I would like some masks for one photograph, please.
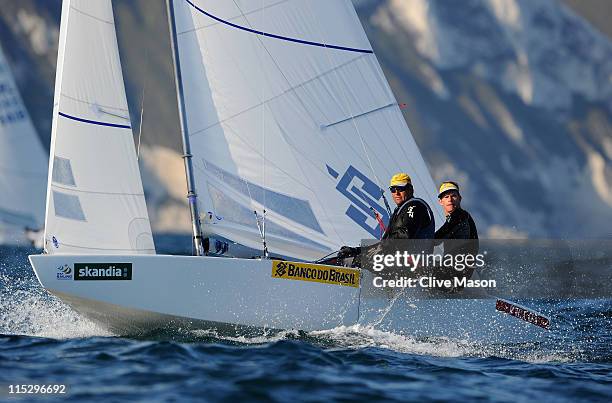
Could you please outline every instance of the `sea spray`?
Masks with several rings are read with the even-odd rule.
[[[0,334],[16,334],[61,339],[100,336],[112,336],[112,334],[99,326],[78,314],[67,305],[44,290],[36,278],[27,260],[25,261],[23,253],[12,255],[4,249],[3,260],[0,264]]]

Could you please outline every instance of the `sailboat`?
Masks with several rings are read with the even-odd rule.
[[[168,0],[167,6],[174,65],[195,256],[157,255],[155,251],[132,137],[110,0],[63,0],[46,213],[46,253],[29,257],[41,285],[81,313],[119,334],[140,333],[159,328],[194,326],[232,332],[278,329],[318,330],[361,324],[417,335],[487,338],[542,335],[543,329],[498,311],[495,299],[421,299],[418,294],[393,295],[372,286],[372,273],[355,268],[309,263],[348,245],[379,235],[378,223],[371,213],[373,208],[388,222],[389,214],[381,182],[400,169],[409,171],[417,194],[434,206],[435,186],[350,1],[346,0],[279,1]],[[205,256],[204,237],[219,236],[263,252],[260,258],[251,259]]]
[[[29,246],[43,236],[41,231],[38,236],[35,230],[42,230],[44,219],[45,192],[47,176],[47,154],[42,145],[19,93],[13,76],[3,51],[0,46],[0,234],[0,245]]]

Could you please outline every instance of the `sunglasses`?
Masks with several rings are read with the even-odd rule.
[[[393,186],[389,187],[390,192],[393,193],[405,192],[407,189],[407,187],[403,186]]]

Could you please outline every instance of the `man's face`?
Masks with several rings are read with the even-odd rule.
[[[450,190],[443,194],[441,198],[439,198],[439,203],[444,209],[446,215],[451,214],[456,208],[460,207],[461,197],[458,191],[454,190]]]
[[[408,188],[404,187],[393,186],[390,188],[392,195],[392,197],[397,206],[401,204],[405,201],[410,198],[410,195],[408,191]]]

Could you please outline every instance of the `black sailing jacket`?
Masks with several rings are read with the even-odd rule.
[[[425,201],[419,198],[412,198],[396,207],[390,219],[388,227],[383,235],[382,239],[434,239],[435,221],[432,211]]]

